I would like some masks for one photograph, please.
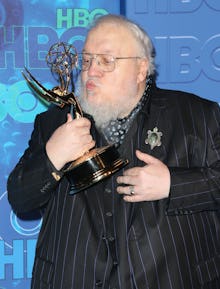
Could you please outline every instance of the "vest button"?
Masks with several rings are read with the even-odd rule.
[[[111,217],[112,217],[112,212],[108,212],[107,211],[106,216]]]

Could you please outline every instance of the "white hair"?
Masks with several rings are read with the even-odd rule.
[[[129,30],[132,34],[137,42],[140,49],[141,57],[146,57],[149,62],[148,73],[148,75],[153,75],[155,72],[155,66],[154,59],[155,57],[154,48],[151,40],[147,33],[137,24],[130,20],[120,15],[107,14],[107,15],[97,17],[91,24],[90,27],[90,31],[104,24],[110,24],[116,26],[120,26],[125,28]]]

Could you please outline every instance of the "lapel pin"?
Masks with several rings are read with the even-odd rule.
[[[163,135],[162,132],[159,132],[157,127],[156,127],[152,130],[148,130],[147,133],[148,135],[146,141],[145,139],[145,144],[149,144],[151,149],[151,150],[156,146],[161,146],[161,136]]]

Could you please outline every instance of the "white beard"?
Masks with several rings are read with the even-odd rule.
[[[97,128],[101,128],[102,129],[106,127],[109,123],[111,120],[115,120],[120,117],[120,116],[122,112],[122,107],[124,108],[126,103],[120,104],[120,101],[116,103],[113,103],[107,102],[103,104],[98,104],[89,103],[83,94],[83,89],[80,77],[79,77],[76,83],[75,92],[76,96],[77,94],[77,99],[83,111],[88,114],[92,116],[95,122]]]

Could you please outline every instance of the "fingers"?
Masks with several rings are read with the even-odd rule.
[[[67,119],[66,124],[64,124],[66,132],[66,134],[70,137],[72,136],[75,141],[78,140],[78,141],[83,143],[84,141],[88,142],[88,141],[90,142],[92,137],[90,133],[91,123],[87,118],[82,117],[78,119],[73,119],[70,113],[67,114]],[[86,138],[82,138],[83,136],[87,136],[87,140]]]
[[[68,139],[70,151],[75,152],[75,157],[79,157],[91,149],[95,146],[95,142],[92,137],[90,130],[91,126],[91,123],[87,118],[81,117],[78,119],[73,119],[71,123],[67,123],[70,127],[68,128],[69,134],[69,139]]]
[[[90,143],[86,143],[85,145],[80,146],[80,150],[79,148],[78,153],[75,158],[81,157],[83,155],[88,152],[89,152],[90,149],[94,148],[95,144],[96,143],[92,140]]]
[[[133,194],[131,195],[125,195],[123,196],[123,200],[127,202],[138,202],[142,201],[137,195]]]
[[[136,155],[138,159],[146,163],[146,164],[150,164],[154,163],[158,161],[158,159],[148,154],[144,153],[139,150],[136,150]]]
[[[95,141],[94,141],[90,132],[91,122],[87,119],[82,117],[78,119],[73,119],[71,115],[68,112],[66,123],[63,124],[54,131],[52,135],[49,139],[46,144],[46,152],[49,158],[54,165],[57,169],[61,169],[67,162],[73,161],[95,146]]]
[[[121,178],[119,176],[118,182],[121,183],[130,184],[129,180],[126,178],[124,178],[126,176],[130,176],[128,177],[134,176],[138,176],[142,170],[141,167],[135,167],[125,170],[123,174],[123,178]],[[145,162],[146,165],[149,165],[158,163],[159,161],[158,159],[152,156],[142,152],[140,150],[136,150],[136,155],[138,159],[144,162]]]
[[[117,182],[118,184],[129,185],[136,185],[136,175],[132,175],[128,174],[129,175],[124,175],[117,177]]]
[[[87,119],[88,118],[82,117],[78,119],[73,119],[70,113],[68,113],[67,116],[67,122],[65,123],[70,124],[72,122],[74,125],[75,126],[79,128],[84,127],[88,128],[90,131],[91,126],[91,122]]]
[[[117,191],[119,194],[128,195],[134,195],[135,193],[135,186],[131,185],[126,185],[128,186],[119,186],[117,187]]]
[[[129,202],[139,202],[144,200],[141,194],[138,193],[138,186],[128,185],[126,186],[121,186],[117,187],[117,192],[123,196],[124,201]]]
[[[138,150],[136,152],[137,158],[145,163],[145,165],[138,167],[131,168],[125,171],[124,171],[123,175],[118,177],[117,180],[118,185],[117,190],[118,193],[123,195],[123,199],[128,202],[153,201],[162,199],[168,197],[170,188],[170,175],[169,170],[165,164],[158,159],[153,157]]]

